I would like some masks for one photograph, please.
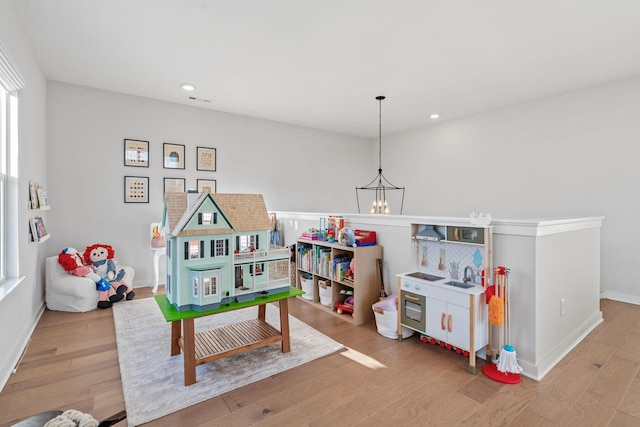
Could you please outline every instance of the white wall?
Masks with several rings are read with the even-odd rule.
[[[218,193],[262,193],[269,210],[316,209],[355,210],[354,183],[371,178],[361,171],[373,173],[374,153],[369,157],[364,156],[372,142],[368,140],[169,103],[50,81],[48,87],[48,139],[47,161],[50,166],[48,193],[51,207],[48,224],[52,237],[47,244],[49,255],[56,255],[62,248],[70,246],[82,249],[93,243],[104,243],[113,245],[119,262],[136,268],[134,286],[148,285],[152,279],[151,262],[152,255],[149,249],[149,223],[161,220],[163,205],[163,177],[186,178],[187,188],[196,188],[196,179],[216,179]],[[122,142],[126,138],[150,141],[150,168],[124,167]],[[150,200],[148,204],[124,204],[123,188],[125,175],[150,176]],[[162,169],[162,146],[165,142],[186,145],[186,170]],[[217,148],[217,172],[196,172],[196,146]]]
[[[604,296],[640,304],[640,290],[632,278],[640,257],[640,253],[635,226],[640,200],[637,189],[640,178],[638,163],[640,134],[640,77],[562,95],[412,131],[385,138],[383,143],[386,147],[383,163],[387,176],[397,185],[406,185],[405,215],[466,216],[471,212],[491,212],[494,218],[512,219],[566,217],[603,216],[601,263],[601,287]]]
[[[44,289],[44,274],[43,270],[46,243],[39,245],[28,242],[28,218],[35,213],[27,209],[29,180],[34,180],[46,186],[47,182],[46,141],[46,81],[39,67],[29,43],[25,38],[12,5],[9,0],[0,0],[0,39],[9,52],[26,81],[26,87],[19,92],[19,122],[18,126],[19,140],[18,219],[19,251],[19,275],[24,277],[21,283],[0,301],[0,371],[0,388],[8,378],[43,309]],[[46,218],[46,212],[41,215]]]

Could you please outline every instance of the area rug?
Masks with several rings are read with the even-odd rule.
[[[166,322],[153,297],[114,304],[113,313],[128,425],[137,426],[224,393],[340,350],[345,347],[289,314],[291,352],[282,354],[280,343],[274,344],[202,365],[196,367],[196,384],[184,387],[183,354],[170,357],[171,324]],[[196,331],[222,326],[257,317],[257,306],[196,319],[195,324]],[[267,304],[266,321],[279,329],[279,311],[276,305]]]

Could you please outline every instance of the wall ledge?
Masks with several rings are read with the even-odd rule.
[[[593,217],[532,219],[492,219],[493,234],[529,236],[534,237],[550,235],[592,228],[601,228],[604,216]],[[312,212],[295,212],[275,211],[276,216],[293,220],[315,220],[319,222],[319,218],[325,218],[331,215],[341,215],[347,224],[351,222],[362,224],[408,227],[413,223],[422,224],[447,224],[465,226],[471,225],[470,219],[462,217],[440,217],[396,215],[348,214]]]

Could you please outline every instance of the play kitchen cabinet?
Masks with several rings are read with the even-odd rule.
[[[488,324],[483,271],[491,272],[491,227],[441,223],[439,224],[412,224],[411,230],[412,236],[413,272],[398,274],[399,313],[399,334],[402,326],[407,327],[423,334],[424,339],[433,343],[438,342],[444,347],[469,355],[469,371],[475,374],[475,361],[477,351],[483,356],[488,340]]]
[[[363,246],[351,247],[325,241],[298,239],[296,243],[296,286],[310,292],[301,300],[311,304],[318,308],[339,316],[355,325],[359,325],[373,320],[374,314],[371,306],[378,301],[380,293],[380,282],[377,259],[382,259],[383,251],[380,245]],[[336,305],[344,302],[348,297],[353,297],[353,307],[342,308]],[[320,299],[321,288],[325,293],[330,286],[330,298]],[[310,286],[303,287],[301,278],[306,275],[305,282]],[[353,271],[349,268],[353,260]],[[348,312],[352,309],[353,313]]]

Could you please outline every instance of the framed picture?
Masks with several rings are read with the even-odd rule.
[[[165,143],[163,145],[163,167],[169,169],[185,169],[185,145]]]
[[[124,166],[149,167],[149,142],[145,141],[128,139],[124,139]]]
[[[133,176],[124,176],[124,203],[149,203],[149,177]]]
[[[164,193],[171,192],[185,192],[185,178],[164,178]]]
[[[216,148],[197,147],[197,170],[202,171],[216,171]]]
[[[198,193],[207,192],[214,194],[216,193],[216,180],[197,179],[197,189]]]

